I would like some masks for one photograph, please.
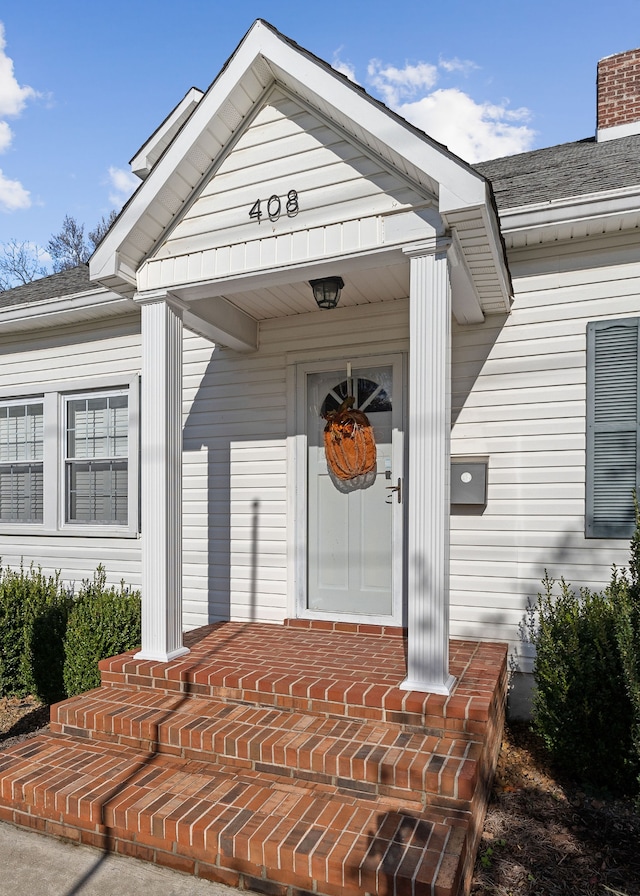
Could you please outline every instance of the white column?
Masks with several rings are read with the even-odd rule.
[[[140,299],[142,322],[141,433],[141,495],[142,599],[142,646],[137,658],[167,662],[189,652],[183,645],[182,630],[182,303],[166,295],[149,299]]]
[[[450,379],[451,349],[451,296],[447,254],[448,241],[435,241],[428,245],[406,248],[405,252],[410,258],[410,357],[408,437],[409,444],[407,497],[408,558],[407,581],[408,603],[408,671],[402,689],[449,694],[454,682],[449,670],[450,441],[451,415]]]

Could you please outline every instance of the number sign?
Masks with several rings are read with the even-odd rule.
[[[277,221],[281,216],[283,212],[283,200],[284,202],[284,213],[289,217],[294,217],[298,214],[299,208],[298,195],[297,191],[292,189],[288,191],[286,197],[281,197],[276,194],[271,195],[267,201],[259,199],[254,203],[249,212],[249,217],[260,223],[264,215],[262,207],[264,202],[266,205],[266,214],[269,220],[273,222]]]

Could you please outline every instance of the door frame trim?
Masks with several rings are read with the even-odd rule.
[[[307,375],[333,370],[350,360],[355,368],[362,366],[393,366],[400,374],[401,415],[402,429],[393,431],[393,449],[402,459],[403,481],[406,482],[408,440],[406,436],[407,408],[407,390],[406,385],[408,360],[406,351],[373,352],[361,351],[324,353],[313,361],[291,357],[287,367],[288,428],[287,433],[287,482],[291,484],[287,490],[290,526],[288,544],[288,616],[299,618],[399,626],[406,624],[406,538],[406,502],[402,503],[393,539],[393,616],[367,616],[342,614],[338,617],[334,614],[311,611],[307,608],[307,536],[308,490],[307,486],[308,466],[307,423]]]

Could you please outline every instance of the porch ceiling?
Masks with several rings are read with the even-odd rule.
[[[316,311],[317,307],[307,277],[286,282],[262,282],[247,289],[238,284],[230,284],[222,292],[227,301],[257,321]],[[337,262],[334,270],[325,272],[327,276],[331,273],[342,276],[345,284],[340,297],[340,308],[405,298],[409,296],[409,264],[405,262],[350,271]],[[193,313],[206,315],[206,309],[210,297],[190,298],[189,290],[180,291],[180,296],[188,302]]]

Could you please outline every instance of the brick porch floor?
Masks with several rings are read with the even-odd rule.
[[[102,688],[52,707],[52,731],[0,753],[0,819],[272,896],[355,896],[361,894],[457,896],[468,889],[503,726],[506,684],[506,645],[452,640],[450,667],[458,682],[450,697],[402,691],[398,686],[405,676],[405,643],[400,629],[289,620],[284,626],[222,622],[185,635],[191,654],[168,664],[141,661],[128,654],[102,662]]]

